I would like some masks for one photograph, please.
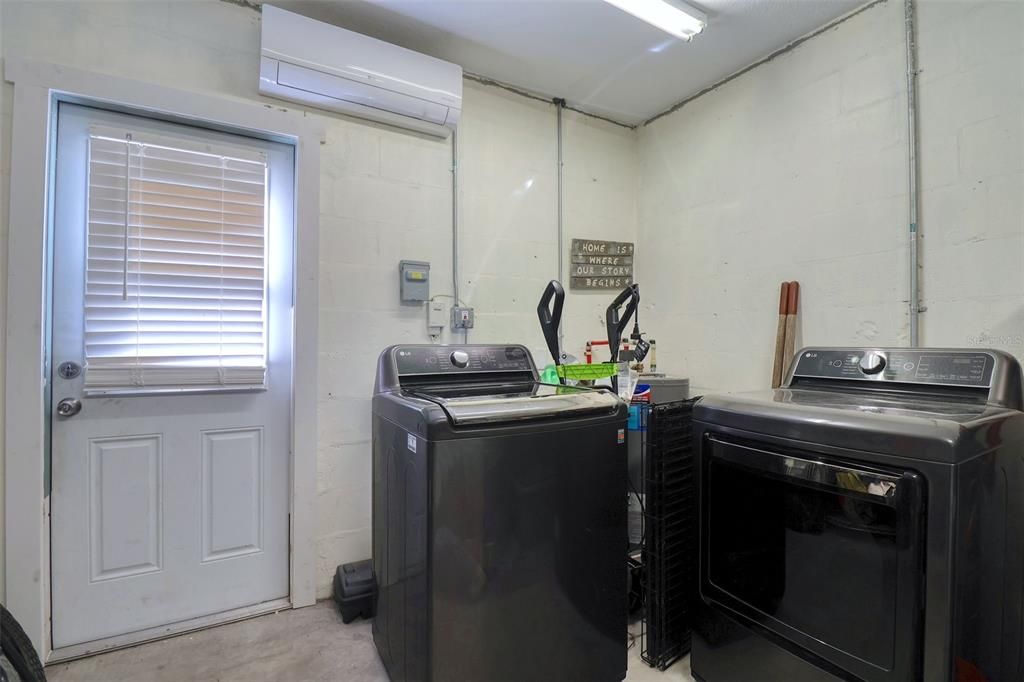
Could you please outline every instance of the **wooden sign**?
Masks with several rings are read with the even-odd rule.
[[[634,243],[580,239],[573,239],[571,243],[570,289],[609,289],[620,290],[633,283],[633,263]]]

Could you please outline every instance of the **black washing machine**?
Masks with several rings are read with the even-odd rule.
[[[391,346],[380,356],[373,407],[373,562],[379,596],[373,628],[374,641],[392,680],[511,682],[574,680],[619,682],[626,674],[627,621],[626,526],[627,492],[626,405],[610,392],[539,383],[531,355],[522,345]]]
[[[705,397],[694,409],[700,488],[700,607],[693,640],[691,665],[695,677],[706,682],[806,682],[848,680],[867,682],[1020,682],[1024,677],[1024,430],[1020,365],[1011,355],[992,350],[811,348],[799,352],[785,387],[773,391]]]

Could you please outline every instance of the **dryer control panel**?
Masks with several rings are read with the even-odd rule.
[[[940,395],[945,399],[960,398],[1024,411],[1024,376],[1019,362],[1013,355],[997,349],[955,348],[811,348],[801,349],[795,356],[785,388],[805,388],[844,392],[850,390],[875,390],[932,396]]]
[[[970,387],[989,389],[993,384],[993,375],[997,362],[997,355],[988,351],[961,350],[875,349],[868,348],[852,349],[811,349],[801,350],[792,376],[805,378],[860,380]]]

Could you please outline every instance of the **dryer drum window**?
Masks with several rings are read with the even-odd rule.
[[[919,520],[924,508],[915,489],[922,483],[914,473],[861,468],[803,455],[784,454],[710,439],[706,455],[706,577],[710,593],[787,640],[798,638],[828,643],[828,648],[885,670],[893,669],[899,656],[896,650],[907,613],[900,608],[922,588],[918,567],[922,537]]]

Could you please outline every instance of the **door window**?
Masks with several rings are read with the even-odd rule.
[[[268,164],[265,152],[224,143],[198,142],[129,129],[98,127],[91,128],[88,143],[88,208],[84,311],[85,390],[90,393],[109,391],[197,388],[263,388],[266,371],[266,259]]]

